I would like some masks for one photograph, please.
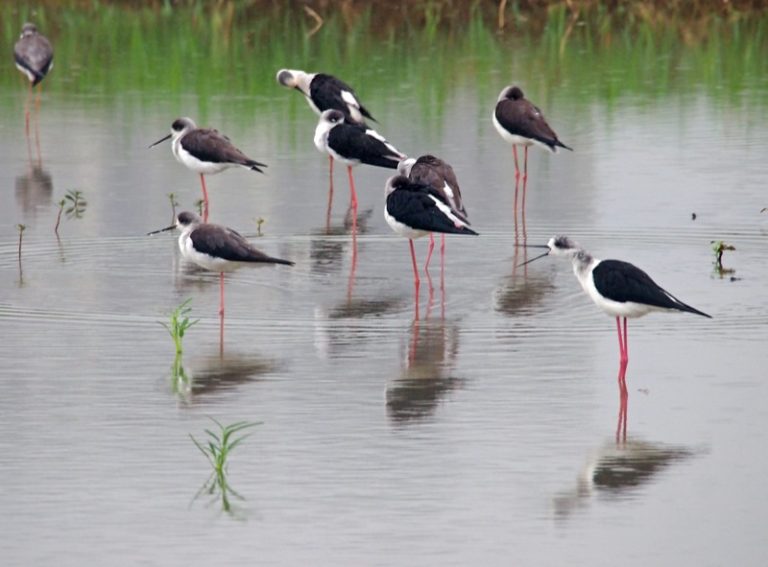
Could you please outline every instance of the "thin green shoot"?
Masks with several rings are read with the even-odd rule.
[[[258,217],[256,220],[257,228],[257,236],[260,236],[259,237],[263,236],[262,230],[262,226],[266,221],[267,220],[262,217]]]
[[[725,251],[734,251],[737,249],[732,245],[728,244],[721,240],[713,240],[711,242],[713,253],[715,257],[714,266],[715,264],[715,271],[721,276],[727,274],[733,274],[736,270],[723,267],[722,259]]]
[[[182,342],[187,330],[200,320],[191,321],[189,317],[191,310],[190,306],[191,298],[183,302],[171,312],[169,322],[167,323],[161,322],[161,325],[166,328],[173,340],[177,356],[183,352]]]
[[[87,202],[83,197],[82,191],[77,190],[69,190],[64,197],[58,202],[59,208],[54,229],[55,234],[58,236],[58,231],[63,213],[67,218],[72,219],[72,218],[79,219],[84,215],[87,206]]]
[[[226,486],[226,476],[229,454],[251,434],[240,434],[245,430],[261,424],[261,422],[253,422],[241,421],[225,426],[214,418],[209,418],[218,426],[218,432],[210,429],[204,430],[207,436],[206,441],[201,443],[190,434],[192,441],[206,458],[211,466],[216,477],[216,482],[222,488]]]

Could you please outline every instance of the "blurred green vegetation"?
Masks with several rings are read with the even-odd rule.
[[[9,54],[24,21],[34,21],[55,47],[55,68],[43,86],[48,91],[114,98],[129,94],[147,103],[160,98],[176,102],[195,95],[203,115],[208,104],[244,100],[257,108],[268,105],[271,98],[285,96],[273,78],[282,66],[335,73],[357,87],[375,109],[377,96],[416,98],[427,112],[440,112],[441,103],[457,84],[476,89],[477,95],[493,100],[503,85],[518,81],[537,92],[537,100],[545,100],[547,91],[562,87],[574,98],[600,99],[609,104],[621,96],[655,97],[701,92],[733,103],[765,106],[768,71],[768,15],[759,2],[731,2],[727,10],[706,9],[718,3],[707,0],[683,2],[566,2],[509,1],[504,11],[507,24],[503,32],[497,28],[497,2],[438,2],[391,3],[385,11],[378,2],[317,2],[323,25],[313,34],[317,22],[298,2],[198,1],[111,2],[64,0],[21,4],[3,3],[0,9],[0,34]],[[9,56],[0,60],[0,93],[19,90],[23,81]],[[291,97],[294,107],[303,104],[299,97]]]

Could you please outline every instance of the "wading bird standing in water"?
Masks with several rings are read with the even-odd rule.
[[[387,168],[396,169],[399,162],[407,157],[392,145],[382,136],[374,130],[363,125],[346,122],[343,112],[336,110],[327,110],[322,113],[315,132],[314,143],[318,150],[347,165],[351,196],[352,208],[357,209],[357,197],[351,168],[360,164],[364,164]]]
[[[395,175],[387,180],[385,188],[385,220],[395,233],[409,239],[409,243],[412,260],[416,298],[416,308],[418,314],[418,293],[420,282],[414,247],[413,240],[434,232],[453,234],[478,235],[444,199],[442,195],[427,185],[413,182],[403,175]]]
[[[584,291],[597,306],[610,316],[615,317],[618,332],[621,366],[626,367],[628,360],[627,319],[641,317],[653,311],[678,311],[691,313],[710,318],[711,316],[684,303],[655,283],[647,273],[632,264],[619,260],[600,260],[593,257],[575,242],[566,236],[557,236],[550,239],[546,246],[547,252],[528,260],[526,264],[549,255],[565,257],[571,259],[575,275]]]
[[[29,80],[29,90],[27,103],[25,107],[26,134],[29,135],[30,107],[32,103],[33,87],[39,85],[53,66],[53,49],[48,39],[39,33],[35,25],[31,23],[24,23],[21,35],[14,47],[14,58],[16,66]],[[36,105],[39,111],[40,95],[40,86],[38,89]]]
[[[432,155],[427,154],[416,159],[408,158],[400,162],[398,166],[398,173],[407,177],[410,181],[428,186],[441,195],[443,200],[450,206],[456,216],[469,226],[468,218],[466,209],[463,203],[460,188],[453,168],[446,162]],[[429,263],[435,246],[434,237],[430,232],[430,241],[427,258],[424,271],[428,271]],[[441,268],[444,267],[445,234],[441,233]]]
[[[197,214],[185,211],[178,214],[175,223],[165,228],[147,233],[151,235],[177,228],[181,231],[178,241],[180,252],[185,259],[207,270],[220,273],[220,305],[219,314],[224,316],[224,273],[233,271],[245,265],[264,264],[273,264],[294,265],[291,261],[271,257],[252,246],[241,234],[227,227],[203,222]]]
[[[520,176],[518,161],[517,146],[524,146],[524,188],[527,177],[527,163],[528,147],[534,144],[557,154],[559,148],[573,150],[560,141],[557,135],[548,124],[539,108],[525,98],[523,91],[518,86],[507,86],[501,91],[492,117],[494,126],[503,139],[512,144],[513,150],[516,177]]]
[[[198,128],[192,119],[184,117],[176,120],[171,124],[171,133],[150,145],[152,147],[172,138],[172,151],[177,160],[188,168],[200,175],[204,202],[203,215],[203,221],[207,223],[209,211],[209,202],[204,175],[218,173],[228,168],[238,166],[263,173],[262,168],[268,166],[249,158],[231,143],[228,137],[214,129]]]
[[[365,125],[365,119],[376,121],[359,99],[353,88],[343,81],[331,75],[323,73],[308,73],[302,70],[282,69],[278,71],[276,78],[279,84],[287,88],[295,89],[304,95],[309,106],[316,114],[320,115],[327,110],[337,110],[343,113],[347,122]],[[333,158],[329,153],[329,175],[331,192],[333,187]]]

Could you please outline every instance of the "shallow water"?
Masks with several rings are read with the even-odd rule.
[[[525,219],[515,216],[512,154],[489,122],[496,95],[510,79],[505,67],[460,74],[435,108],[421,97],[419,81],[366,68],[377,88],[370,104],[381,132],[408,154],[436,153],[454,164],[478,238],[449,237],[443,288],[437,256],[433,262],[434,294],[423,279],[417,320],[407,243],[390,233],[381,210],[386,170],[356,167],[360,217],[355,238],[350,234],[346,174],[338,165],[329,224],[327,162],[311,143],[316,119],[298,95],[272,85],[253,102],[225,90],[203,103],[190,83],[173,92],[65,87],[65,61],[52,72],[39,119],[40,154],[24,137],[22,84],[4,61],[1,103],[0,200],[0,457],[3,548],[8,565],[163,564],[340,565],[455,565],[652,564],[765,565],[765,515],[768,331],[765,192],[768,82],[757,76],[741,82],[735,96],[723,97],[705,84],[691,83],[685,65],[671,71],[681,83],[662,93],[625,92],[609,99],[573,74],[526,89],[574,153],[530,152]],[[167,144],[148,150],[177,116],[188,114],[219,128],[251,157],[269,164],[267,176],[236,169],[208,178],[212,220],[239,229],[269,253],[296,261],[295,267],[244,269],[227,277],[224,346],[220,355],[218,276],[183,265],[173,235],[143,236],[170,223],[169,191],[189,210],[200,193],[198,179],[174,160]],[[543,244],[554,233],[570,234],[598,257],[617,257],[640,265],[672,293],[715,318],[657,314],[630,323],[628,442],[616,444],[618,358],[614,323],[588,302],[566,262],[548,258],[518,269],[526,254],[515,243]],[[225,423],[243,420],[262,422],[230,458],[229,481],[242,497],[227,514],[216,496],[196,495],[209,476],[208,465],[188,437],[202,438],[211,416]],[[184,381],[172,378],[173,345],[159,322],[188,297],[198,322],[184,339]],[[63,219],[58,241],[53,232],[59,201],[70,188],[82,190],[88,204],[82,219]],[[717,238],[735,246],[723,262],[733,273],[714,273],[710,241]],[[21,267],[17,261],[17,222],[25,224]],[[584,54],[599,66],[605,53]],[[635,72],[617,67],[616,80]],[[423,262],[426,240],[416,246]]]

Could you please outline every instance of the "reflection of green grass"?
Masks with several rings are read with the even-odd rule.
[[[370,8],[360,8],[348,22],[338,10],[331,13],[315,36],[305,37],[312,24],[301,12],[275,9],[257,13],[249,3],[221,2],[212,10],[199,1],[180,7],[152,8],[102,4],[93,9],[78,9],[65,4],[45,3],[31,16],[29,7],[0,7],[2,44],[12,45],[24,20],[33,18],[54,43],[57,65],[44,87],[54,91],[107,95],[118,99],[122,93],[138,94],[147,105],[161,97],[179,108],[196,105],[196,116],[204,123],[209,107],[218,108],[225,97],[246,120],[271,109],[274,97],[287,99],[283,108],[294,115],[304,103],[298,96],[286,97],[274,80],[275,71],[283,66],[332,71],[355,85],[375,112],[397,97],[415,98],[428,119],[440,113],[457,85],[470,85],[482,99],[493,101],[503,85],[517,80],[536,92],[536,99],[544,102],[555,87],[565,86],[586,109],[595,99],[610,103],[625,95],[640,95],[647,101],[657,97],[705,91],[710,96],[744,104],[765,106],[767,98],[760,80],[768,74],[768,15],[755,13],[749,17],[702,17],[690,22],[673,17],[662,18],[659,11],[637,8],[609,11],[599,7],[583,13],[577,21],[562,3],[529,15],[518,13],[518,3],[510,1],[507,16],[514,33],[497,34],[492,13],[469,6],[460,17],[441,2],[423,2],[422,15],[397,26],[374,17]],[[0,60],[0,89],[20,87],[7,58]],[[447,25],[463,16],[462,25]]]

